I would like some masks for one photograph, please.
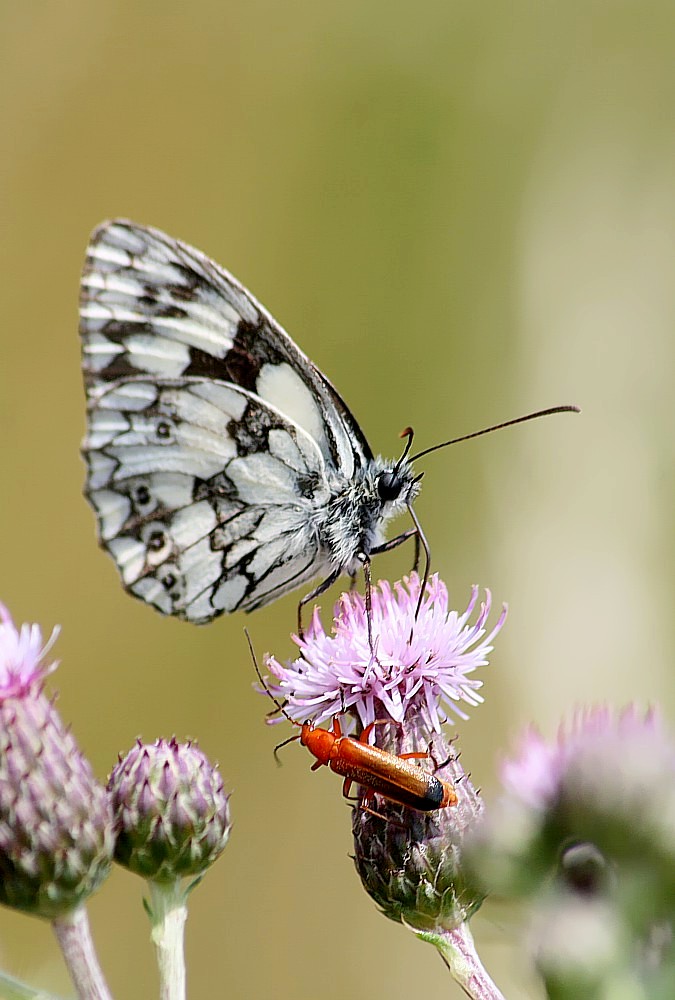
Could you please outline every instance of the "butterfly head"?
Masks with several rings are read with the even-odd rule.
[[[419,492],[419,485],[422,475],[415,476],[411,465],[407,458],[414,436],[412,427],[406,427],[399,436],[407,440],[402,454],[392,469],[386,468],[380,470],[376,480],[377,494],[383,505],[391,504],[394,510],[401,506],[409,506],[415,498]]]
[[[392,469],[383,469],[376,478],[376,487],[378,496],[383,504],[390,504],[396,507],[405,506],[413,501],[418,494],[421,475],[414,475],[412,467],[408,462],[399,463]]]
[[[379,517],[386,521],[391,517],[404,511],[412,505],[420,490],[421,475],[415,473],[411,464],[404,460],[399,460],[394,463],[381,459],[376,459],[371,470],[371,495],[376,506],[379,506]]]

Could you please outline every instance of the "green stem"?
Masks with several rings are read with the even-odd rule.
[[[160,978],[160,1000],[185,1000],[186,992],[186,977],[184,955],[184,927],[187,916],[186,893],[181,887],[180,879],[170,883],[149,882],[151,898],[149,911],[152,922],[152,938],[155,945]]]
[[[60,1000],[55,996],[47,992],[28,985],[1,971],[0,972],[0,996],[5,1000]]]
[[[478,956],[470,929],[467,923],[463,923],[453,930],[436,932],[413,931],[417,937],[430,943],[436,947],[454,979],[460,986],[466,995],[474,1000],[504,1000],[503,995],[486,972]]]

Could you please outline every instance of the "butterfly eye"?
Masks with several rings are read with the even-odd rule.
[[[402,485],[400,478],[395,472],[383,472],[379,477],[377,485],[378,493],[381,500],[386,501],[392,501],[398,499],[401,493]]]

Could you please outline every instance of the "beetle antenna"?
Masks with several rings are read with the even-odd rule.
[[[295,725],[299,725],[296,721],[292,719],[283,706],[272,693],[261,673],[248,629],[244,627],[244,632],[247,640],[255,670],[259,680],[265,692],[275,705],[279,713],[283,715],[288,721]],[[294,740],[299,737],[293,737]],[[284,744],[278,745],[283,747]],[[285,741],[290,743],[290,740]]]
[[[279,759],[278,752],[280,749],[293,742],[300,740],[301,737],[299,733],[298,735],[288,738],[279,744],[274,747],[273,755],[278,766],[282,764],[281,760]],[[299,724],[294,722],[294,726]]]
[[[414,462],[418,459],[442,448],[474,438],[521,423],[542,417],[558,413],[569,412],[580,413],[581,409],[575,405],[562,405],[537,411],[500,423],[490,426],[479,431],[464,435],[435,445],[417,453],[411,457],[409,461]],[[407,453],[408,448],[405,449],[404,458]],[[410,444],[413,438],[409,438]]]
[[[247,640],[255,670],[259,680],[265,692],[275,705],[278,712],[284,716],[292,725],[299,726],[300,724],[293,719],[287,712],[283,706],[272,693],[261,673],[248,629],[244,627],[244,632]],[[281,762],[278,756],[278,751],[283,747],[301,738],[300,733],[285,740],[274,748],[273,753],[276,763],[281,766]]]

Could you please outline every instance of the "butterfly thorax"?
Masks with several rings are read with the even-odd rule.
[[[333,568],[341,567],[347,573],[355,573],[359,569],[363,555],[367,556],[384,541],[384,529],[391,518],[404,511],[417,495],[420,487],[408,462],[400,464],[377,457],[356,472],[352,480],[336,475],[329,480],[331,497],[321,512],[317,526],[320,544]]]

